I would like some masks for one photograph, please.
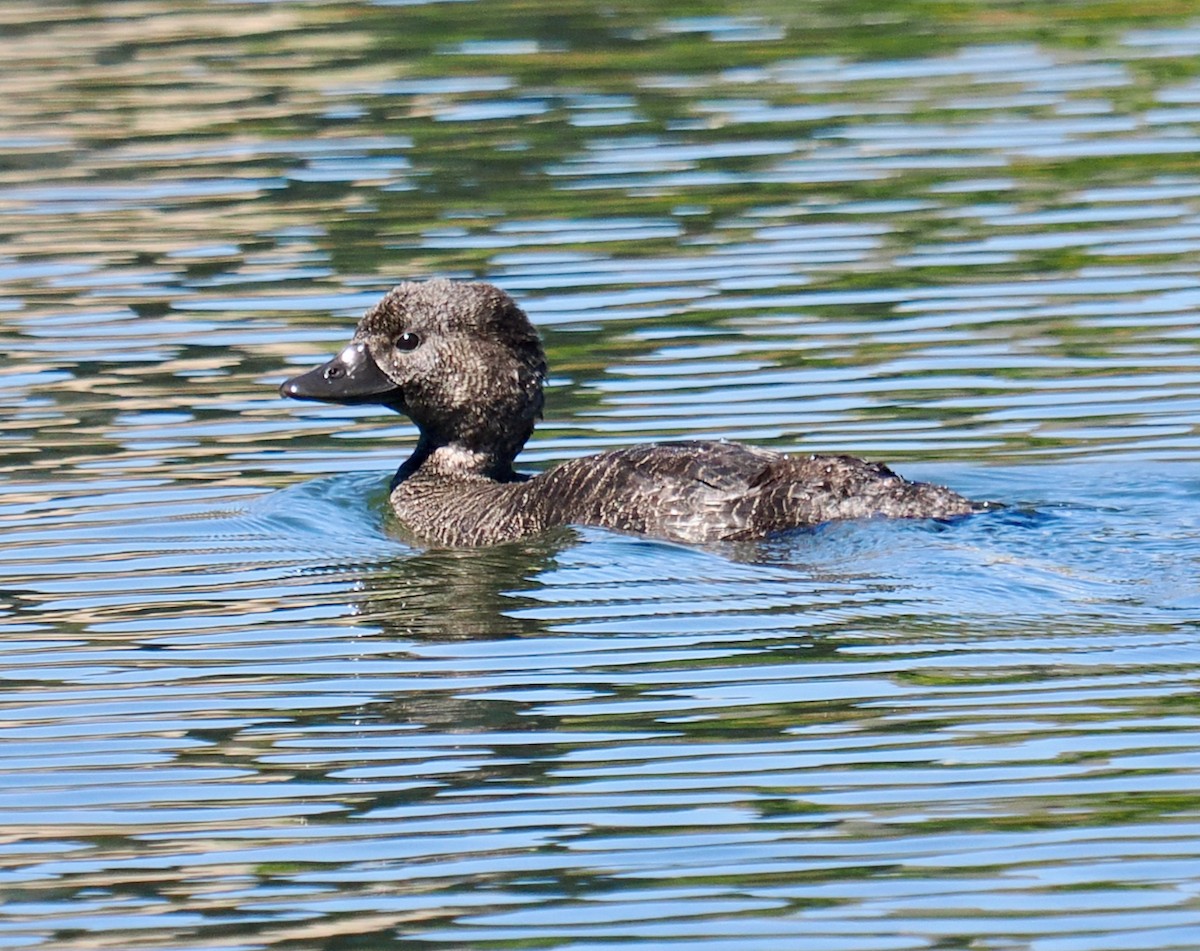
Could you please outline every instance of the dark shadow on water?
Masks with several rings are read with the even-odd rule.
[[[553,567],[558,552],[579,541],[578,533],[566,528],[509,544],[479,549],[424,548],[392,515],[388,502],[388,473],[357,473],[318,478],[270,494],[235,521],[240,527],[269,535],[310,562],[300,570],[307,573],[348,575],[354,587],[353,612],[364,627],[376,627],[394,637],[428,642],[510,638],[537,632],[538,624],[511,616],[521,597],[513,591],[528,586],[533,578]]]
[[[542,632],[542,624],[514,616],[512,612],[523,602],[518,589],[527,588],[537,576],[554,567],[557,555],[576,538],[570,530],[563,530],[544,536],[485,549],[443,549],[415,550],[406,558],[377,563],[362,574],[358,613],[366,623],[377,625],[396,636],[418,638],[425,642],[513,638]]]

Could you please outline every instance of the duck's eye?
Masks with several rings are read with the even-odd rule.
[[[396,348],[402,351],[411,351],[417,348],[421,342],[419,336],[411,332],[404,332],[397,337],[395,343]]]

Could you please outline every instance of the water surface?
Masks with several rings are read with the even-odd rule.
[[[0,948],[348,948],[1027,949],[1043,951],[1192,948],[1199,930],[1200,398],[1196,396],[1200,236],[1200,9],[1187,2],[1126,14],[1109,5],[743,4],[559,4],[551,14],[508,2],[10,3],[0,13],[0,345]],[[718,436],[801,452],[853,451],[1006,507],[956,524],[841,523],[760,543],[693,548],[580,528],[472,553],[414,548],[387,513],[386,482],[415,435],[408,421],[373,410],[280,402],[278,381],[340,347],[361,312],[396,280],[435,275],[488,278],[515,294],[542,329],[553,370],[545,420],[522,458],[529,469],[641,440]]]

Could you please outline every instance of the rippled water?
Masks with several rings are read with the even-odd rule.
[[[1125,13],[1110,4],[614,4],[475,2],[14,2],[0,10],[0,649],[0,948],[349,948],[1028,949],[1040,951],[1194,948],[1200,943],[1200,545],[1200,329],[1200,8],[1188,1]],[[277,382],[338,347],[361,311],[398,278],[481,275],[517,295],[543,330],[553,371],[546,420],[523,457],[528,468],[639,440],[715,435],[800,451],[854,451],[1007,507],[952,525],[874,522],[832,525],[758,544],[692,548],[584,529],[482,551],[414,550],[387,514],[386,481],[414,436],[408,421],[372,410],[282,403]]]

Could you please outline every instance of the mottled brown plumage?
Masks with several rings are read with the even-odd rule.
[[[512,465],[541,412],[546,365],[538,335],[523,312],[507,294],[488,284],[436,281],[400,284],[361,320],[350,345],[328,364],[286,382],[280,391],[295,398],[384,405],[410,416],[420,431],[418,445],[394,478],[390,501],[399,519],[417,536],[439,546],[491,545],[565,524],[589,525],[688,542],[752,539],[832,520],[876,516],[944,519],[971,513],[981,507],[941,486],[906,481],[884,466],[841,455],[791,456],[729,442],[693,441],[632,447],[573,460],[531,478],[517,474]]]

